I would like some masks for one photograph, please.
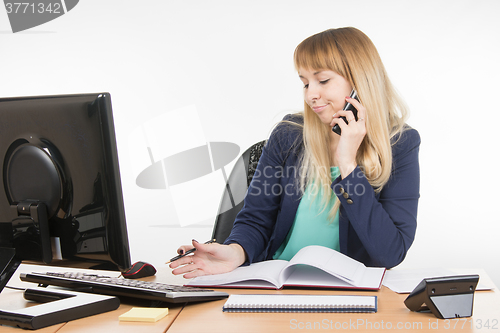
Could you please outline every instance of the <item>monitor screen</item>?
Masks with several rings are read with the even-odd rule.
[[[110,95],[109,93],[7,98],[0,98],[0,158],[2,170],[0,189],[0,246],[14,248],[18,259],[57,264],[70,262],[89,263],[88,267],[103,269],[122,270],[130,268],[130,257]]]

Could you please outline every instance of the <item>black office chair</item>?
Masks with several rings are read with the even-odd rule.
[[[248,188],[253,177],[266,140],[263,140],[253,145],[245,151],[237,161],[228,179],[224,190],[213,230],[212,239],[216,239],[217,242],[222,244],[230,234],[235,218],[244,205],[244,199]]]

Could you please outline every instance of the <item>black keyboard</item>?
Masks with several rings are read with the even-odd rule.
[[[46,273],[21,273],[19,278],[23,281],[37,283],[41,285],[49,285],[63,287],[78,291],[82,291],[114,296],[121,296],[174,303],[194,302],[215,300],[225,298],[230,296],[226,293],[212,290],[193,287],[187,287],[147,281],[135,280],[105,276],[95,274],[68,272],[60,273],[48,272]]]

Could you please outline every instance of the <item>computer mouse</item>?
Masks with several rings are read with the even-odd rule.
[[[156,271],[156,270],[151,264],[144,262],[141,261],[134,263],[129,269],[123,272],[122,271],[122,276],[129,279],[134,279],[146,277],[155,275]]]

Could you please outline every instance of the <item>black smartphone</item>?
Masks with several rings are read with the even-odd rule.
[[[353,112],[356,121],[358,120],[356,108],[350,103],[348,102],[347,101],[343,109],[344,111],[348,110]],[[336,123],[334,127],[333,125],[332,131],[338,134],[339,135],[341,135],[341,129],[339,125],[337,124]],[[357,93],[355,89],[353,89],[349,97],[355,99],[359,102],[359,97],[358,99]],[[342,119],[348,124],[346,117],[341,116],[343,117],[339,117]]]

